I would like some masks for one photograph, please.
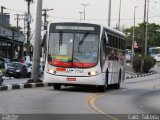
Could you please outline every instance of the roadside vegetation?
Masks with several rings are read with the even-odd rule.
[[[135,35],[134,37],[138,47],[136,48],[134,48],[135,55],[134,56],[132,64],[133,71],[137,73],[142,72],[141,69],[141,63],[142,57],[141,57],[143,38],[144,40],[144,23],[141,23],[136,26],[135,27]],[[160,25],[153,23],[148,23],[148,34],[147,45],[147,49],[151,48],[149,47],[160,46]],[[148,73],[151,69],[151,68],[155,66],[156,62],[156,60],[150,56],[149,57],[149,53],[147,53],[144,57],[144,67],[143,71],[144,73]],[[122,31],[126,34],[127,39],[126,42],[126,49],[130,49],[130,51],[132,47],[133,33],[133,26],[129,27],[131,28],[127,28]]]
[[[145,55],[144,58],[144,70],[143,68],[144,73],[148,73],[151,69],[151,68],[155,66],[156,62],[156,60],[151,57],[147,55]],[[141,59],[142,59],[141,55],[137,55],[135,56],[134,56],[132,65],[134,72],[139,73],[141,70]]]
[[[160,46],[160,25],[153,23],[148,23],[148,43],[147,47]],[[140,23],[140,24],[137,25],[139,26],[135,26],[135,40],[139,48],[140,50],[142,46],[142,42],[144,31],[143,33],[144,29],[144,23]],[[126,48],[130,48],[131,50],[131,46],[133,37],[133,26],[131,27],[123,30],[123,31],[127,36],[126,44]],[[138,51],[136,50],[135,50],[136,52]]]

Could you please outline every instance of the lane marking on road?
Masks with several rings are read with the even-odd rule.
[[[110,115],[106,112],[96,106],[96,101],[97,99],[106,95],[118,93],[126,91],[129,91],[125,89],[125,90],[114,91],[112,92],[104,93],[100,93],[92,96],[88,96],[87,99],[87,107],[91,112],[99,114],[105,119],[108,120],[109,119],[113,120],[117,120],[119,119],[115,117]]]
[[[127,91],[133,90],[136,88],[132,89],[127,89],[119,90],[103,93],[96,94],[92,96],[88,96],[87,99],[87,107],[91,112],[99,114],[105,118],[106,120],[110,119],[113,120],[117,120],[119,119],[115,117],[110,115],[106,112],[104,111],[100,108],[96,106],[96,100],[100,98],[100,97],[104,97],[106,95],[115,94]],[[153,84],[155,85],[148,85],[143,87],[143,89],[149,88],[152,87],[157,87],[157,85]]]

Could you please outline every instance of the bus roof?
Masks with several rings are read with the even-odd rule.
[[[54,22],[55,23],[82,23],[86,24],[84,23],[89,24],[102,26],[100,27],[106,29],[112,33],[117,33],[115,34],[119,35],[123,37],[126,37],[126,35],[122,32],[115,29],[111,27],[102,25],[100,24],[90,22],[82,21],[77,21],[79,22],[75,21],[71,21],[73,22]],[[53,24],[54,23],[52,22],[49,24]]]
[[[160,49],[160,47],[158,47],[153,46],[153,47],[148,48],[150,49]]]
[[[121,37],[126,37],[126,35],[122,32],[108,26],[103,26],[103,25],[101,26],[111,32],[116,33],[118,35],[123,36]]]

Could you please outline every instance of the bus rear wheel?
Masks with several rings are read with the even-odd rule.
[[[119,73],[118,84],[117,82],[114,86],[115,89],[120,89],[121,77],[121,70]]]
[[[54,90],[60,90],[61,89],[61,85],[59,84],[54,84],[53,88],[54,86]]]

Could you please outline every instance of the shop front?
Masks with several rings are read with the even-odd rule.
[[[18,59],[23,58],[23,54],[24,38],[24,34],[19,32],[20,33],[9,31],[11,30],[6,29],[1,27],[0,30],[0,58],[7,58],[5,57],[12,59]]]

